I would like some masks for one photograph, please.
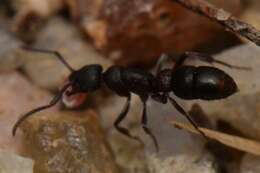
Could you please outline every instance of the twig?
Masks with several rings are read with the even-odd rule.
[[[209,3],[204,0],[173,0],[171,1],[175,1],[179,3],[183,6],[198,13],[211,19],[212,20],[217,22],[235,33],[247,38],[248,39],[253,42],[257,45],[260,46],[260,31],[258,30],[254,27],[249,24],[242,21],[233,16],[229,13],[222,9],[220,9]]]
[[[199,127],[200,130],[209,138],[217,141],[225,145],[236,149],[242,151],[253,154],[259,156],[260,156],[260,143],[257,141],[256,141],[241,137],[223,133],[205,128]],[[170,124],[174,125],[176,128],[183,129],[196,134],[200,134],[199,133],[194,127],[189,124],[187,124],[175,121],[171,121]]]

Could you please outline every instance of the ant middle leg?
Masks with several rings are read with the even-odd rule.
[[[131,94],[130,93],[127,97],[127,100],[122,111],[121,112],[114,123],[114,126],[118,131],[119,132],[124,135],[128,137],[136,140],[140,142],[141,143],[143,142],[137,137],[132,135],[129,131],[129,130],[121,126],[120,125],[120,124],[124,119],[129,111],[131,98]]]
[[[188,59],[189,58],[195,59],[199,59],[200,60],[208,63],[211,64],[215,63],[220,64],[224,66],[228,67],[232,69],[247,70],[251,70],[251,68],[250,67],[246,67],[233,65],[230,64],[220,60],[216,60],[216,59],[209,55],[204,53],[194,52],[185,52],[179,56],[179,58],[173,68],[174,69],[178,68],[179,66],[183,65],[184,61]]]
[[[185,116],[185,117],[198,132],[204,137],[208,140],[208,138],[199,128],[195,121],[191,118],[189,114],[187,113],[186,112],[174,99],[169,96],[166,97],[170,100],[171,103],[176,109],[180,114],[181,112],[181,115]]]
[[[157,152],[159,151],[159,146],[157,140],[155,136],[152,132],[147,126],[148,121],[147,116],[147,111],[146,106],[147,98],[148,98],[147,96],[143,97],[141,95],[141,99],[143,104],[142,122],[142,127],[145,133],[150,136],[153,141],[154,144]]]

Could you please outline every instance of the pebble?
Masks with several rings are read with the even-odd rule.
[[[20,54],[19,48],[21,44],[21,42],[17,39],[9,32],[3,27],[0,24],[0,71],[10,71],[22,65],[23,63],[23,59],[19,56]]]
[[[33,167],[34,163],[31,159],[23,157],[20,156],[15,154],[0,150],[0,172],[3,173],[33,173]]]

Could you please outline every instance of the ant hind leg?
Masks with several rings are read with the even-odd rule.
[[[199,128],[195,121],[191,118],[189,114],[187,113],[186,112],[174,99],[169,96],[167,96],[171,103],[176,109],[180,114],[181,112],[181,115],[185,116],[185,117],[198,132],[204,137],[208,140],[209,139]]]

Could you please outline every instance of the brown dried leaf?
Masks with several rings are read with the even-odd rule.
[[[256,155],[260,155],[260,143],[256,141],[252,140],[251,140],[237,136],[227,134],[204,128],[200,127],[198,128],[209,138],[216,140],[221,143],[228,146],[239,150],[242,151]],[[197,130],[195,130],[193,126],[186,124],[174,121],[171,121],[171,124],[178,128],[183,129],[196,134],[199,134]]]

